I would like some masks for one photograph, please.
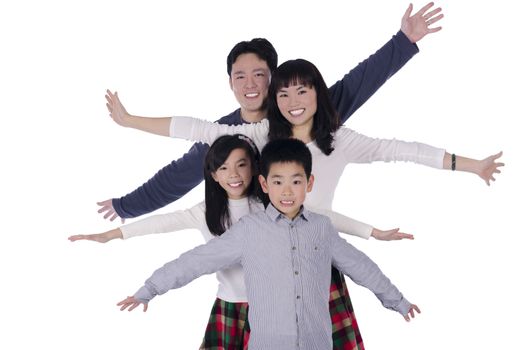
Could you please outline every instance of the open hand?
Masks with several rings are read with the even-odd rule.
[[[416,43],[428,34],[437,32],[443,28],[439,27],[430,28],[430,26],[443,18],[443,14],[438,14],[443,10],[439,7],[429,11],[434,5],[432,1],[419,10],[414,16],[410,16],[414,5],[410,4],[403,17],[401,23],[401,29],[402,31],[412,43]]]
[[[121,306],[120,310],[122,311],[128,308],[128,312],[133,310],[141,304],[143,304],[143,312],[146,312],[148,308],[148,303],[143,303],[139,301],[132,296],[128,296],[127,298],[117,303],[117,306]]]

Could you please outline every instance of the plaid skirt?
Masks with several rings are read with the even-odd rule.
[[[247,346],[249,338],[250,332],[249,322],[247,321],[248,309],[248,303],[235,303],[227,302],[217,298],[213,306],[203,341],[199,350],[247,350]],[[337,269],[332,268],[332,279],[330,289],[329,309],[332,322],[332,326],[333,350],[364,350],[363,342],[361,337],[344,277]]]

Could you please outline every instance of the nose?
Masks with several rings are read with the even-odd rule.
[[[246,86],[247,88],[251,88],[256,87],[256,85],[254,77],[251,75],[249,75],[246,81]]]
[[[284,185],[282,189],[282,195],[286,197],[287,197],[293,194],[292,189],[291,191],[291,186],[289,185]]]

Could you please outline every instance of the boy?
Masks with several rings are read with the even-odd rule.
[[[283,139],[270,142],[262,151],[260,183],[263,189],[269,196],[271,203],[265,211],[245,216],[220,237],[189,251],[156,271],[133,297],[129,297],[117,304],[123,310],[128,308],[132,310],[142,303],[146,312],[148,302],[155,296],[184,285],[204,274],[217,271],[238,263],[243,266],[249,304],[249,322],[252,329],[248,348],[253,350],[264,349],[284,350],[299,349],[332,349],[331,320],[328,311],[329,288],[332,264],[355,281],[373,291],[385,307],[399,312],[409,321],[409,315],[414,317],[414,311],[420,312],[417,306],[409,303],[368,257],[340,238],[327,217],[304,210],[303,203],[307,192],[311,191],[314,180],[311,170],[311,152],[301,141],[294,139]]]

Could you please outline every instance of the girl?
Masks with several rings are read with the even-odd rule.
[[[317,182],[311,193],[307,195],[305,204],[326,209],[331,208],[336,186],[347,163],[368,163],[376,161],[410,161],[440,169],[448,169],[471,172],[482,178],[488,185],[495,180],[494,176],[504,164],[495,162],[503,153],[495,154],[480,161],[447,153],[444,149],[435,148],[421,143],[371,138],[339,125],[339,120],[329,98],[326,85],[317,68],[312,63],[298,58],[281,64],[272,75],[270,89],[268,96],[268,118],[259,123],[234,126],[222,125],[192,118],[179,117],[167,118],[149,118],[135,117],[121,113],[123,109],[117,96],[109,93],[107,97],[111,117],[120,125],[162,135],[210,143],[219,135],[237,133],[242,133],[250,136],[261,149],[269,139],[284,137],[295,137],[305,142],[312,153],[314,177],[326,180]],[[333,283],[330,304],[334,322],[334,345],[348,343],[344,348],[363,348],[361,339],[344,279],[337,271],[333,271]],[[346,312],[336,313],[345,306]]]
[[[247,214],[262,210],[267,201],[257,181],[259,153],[252,141],[244,135],[222,136],[214,142],[206,155],[204,168],[205,186],[205,201],[187,210],[154,216],[99,234],[69,236],[70,241],[85,240],[92,240],[103,243],[116,238],[127,238],[152,233],[166,232],[191,228],[200,229],[206,241],[223,234],[229,226]],[[218,349],[219,344],[223,344],[221,349],[241,349],[246,347],[249,335],[249,326],[247,322],[247,313],[248,307],[242,269],[238,266],[216,273],[219,284],[216,301],[213,306],[201,349]],[[412,238],[411,235],[401,233],[396,229],[388,231],[381,231],[338,214],[325,211],[318,211],[331,217],[334,224],[338,230],[368,238],[371,234],[379,239],[391,239]]]

